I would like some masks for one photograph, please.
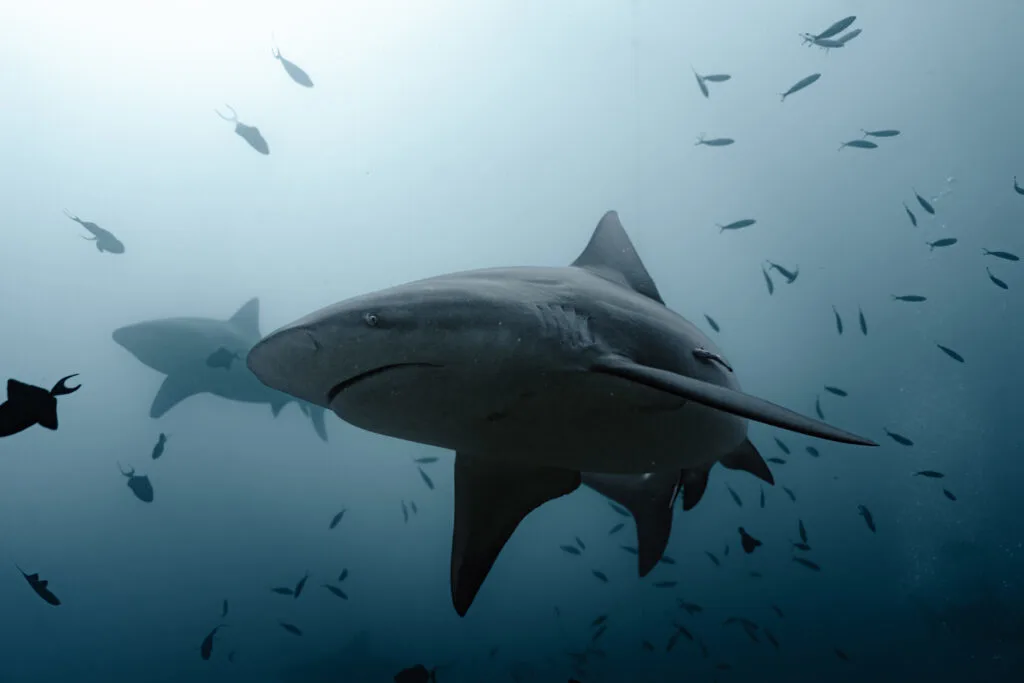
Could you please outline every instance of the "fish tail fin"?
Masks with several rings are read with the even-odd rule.
[[[990,250],[986,249],[987,248],[982,248],[982,251],[983,255],[988,255],[991,253]]]
[[[868,135],[868,131],[866,131],[866,129],[861,128],[863,129],[860,129],[862,133],[862,137],[866,138]]]

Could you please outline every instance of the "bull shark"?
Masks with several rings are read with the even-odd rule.
[[[681,488],[685,510],[696,505],[706,488],[709,470],[717,463],[772,481],[771,471],[747,437],[749,420],[841,443],[877,446],[874,442],[745,393],[721,351],[696,326],[667,307],[614,211],[603,216],[582,254],[568,267],[506,267],[450,273],[364,294],[321,309],[268,335],[250,350],[246,364],[265,385],[334,412],[343,420],[374,433],[455,450],[454,485],[455,506],[450,578],[453,606],[464,617],[505,543],[525,516],[546,502],[570,493],[585,482],[611,498],[631,501],[640,539],[649,539],[640,571],[660,559],[670,526],[672,502]]]
[[[241,363],[226,367],[211,367],[207,360],[220,349],[238,353],[240,357],[248,352],[261,337],[259,326],[259,299],[253,298],[226,320],[203,318],[168,318],[141,322],[116,329],[112,334],[113,340],[127,350],[145,365],[166,375],[150,407],[150,417],[159,418],[180,402],[194,395],[207,393],[240,402],[269,404],[275,418],[287,403],[294,401],[293,397],[270,388],[259,380]],[[323,408],[300,400],[299,407],[310,419],[317,434],[323,441],[327,439]]]

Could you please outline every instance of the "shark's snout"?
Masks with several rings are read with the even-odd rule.
[[[316,355],[323,350],[323,345],[312,330],[303,326],[285,328],[272,333],[253,346],[247,357],[247,365],[260,381],[267,386],[318,405],[324,405],[326,393],[310,389],[321,383],[316,376]]]

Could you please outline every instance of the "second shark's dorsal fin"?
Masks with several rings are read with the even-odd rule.
[[[585,249],[571,265],[577,267],[586,269],[608,280],[618,283],[660,303],[664,302],[653,280],[643,264],[635,248],[624,229],[616,211],[608,211],[601,219]]]
[[[229,322],[237,326],[247,333],[252,334],[258,337],[261,336],[259,330],[259,298],[253,298],[247,302],[229,318]]]

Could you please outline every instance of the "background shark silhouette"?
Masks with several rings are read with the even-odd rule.
[[[194,395],[207,393],[238,402],[269,404],[275,418],[287,403],[295,401],[311,421],[316,432],[322,440],[327,441],[323,409],[267,387],[258,380],[243,362],[235,362],[225,367],[212,367],[207,362],[211,355],[222,348],[242,359],[261,338],[259,327],[259,299],[252,298],[227,320],[191,317],[167,318],[141,322],[119,328],[112,333],[113,340],[131,353],[144,365],[167,375],[150,406],[150,417],[159,418],[180,402]]]

